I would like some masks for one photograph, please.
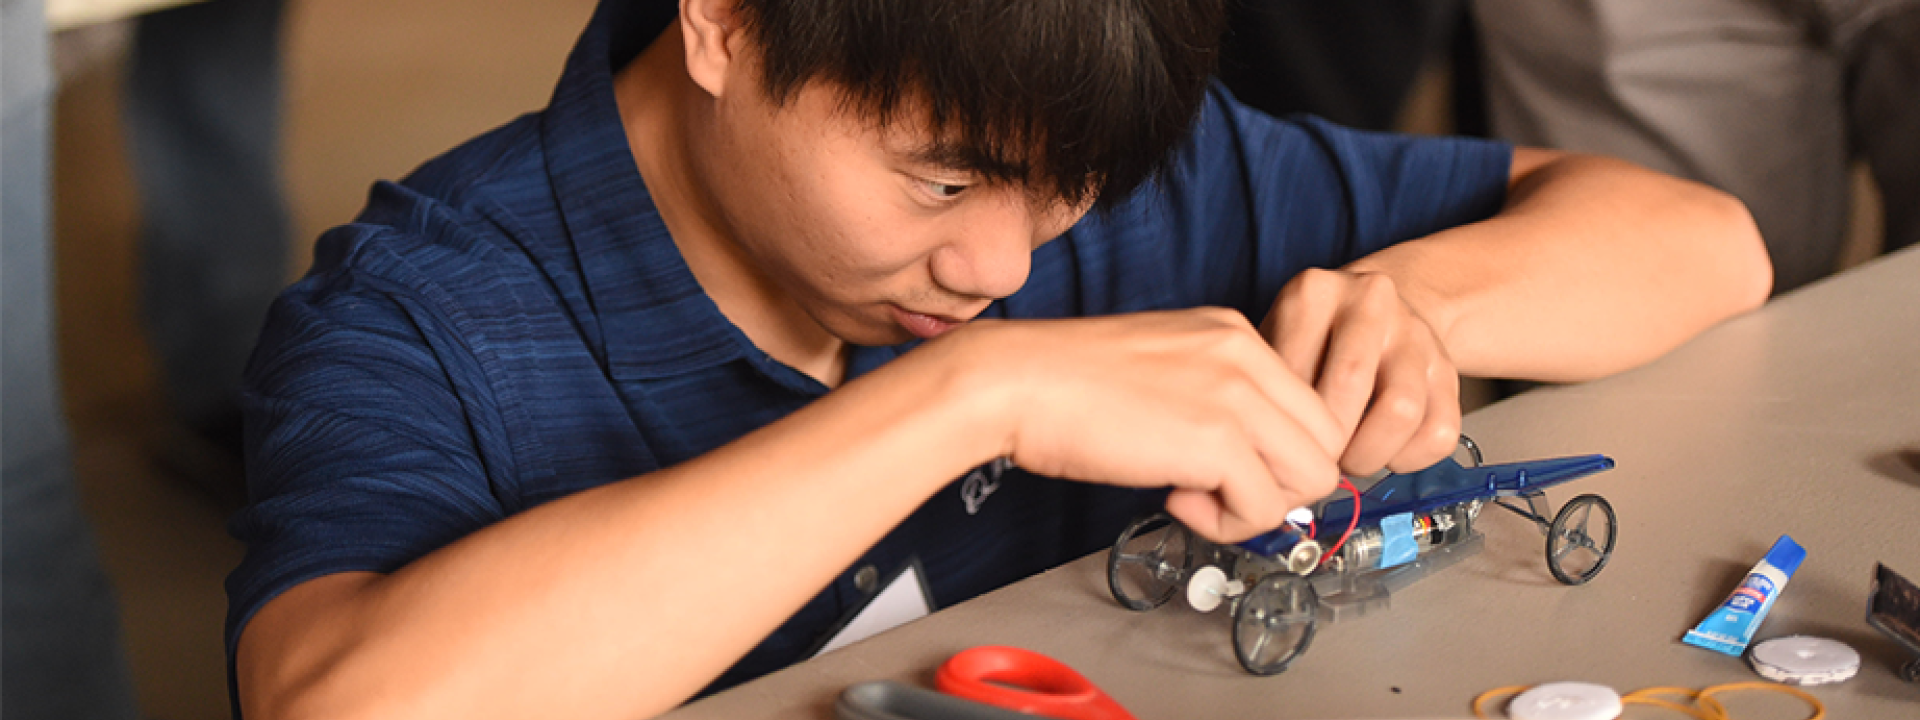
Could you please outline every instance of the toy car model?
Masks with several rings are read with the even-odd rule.
[[[1613,460],[1598,454],[1483,466],[1478,447],[1462,436],[1469,466],[1450,458],[1419,472],[1386,475],[1364,492],[1343,479],[1350,496],[1323,503],[1310,517],[1300,512],[1279,529],[1236,545],[1219,545],[1200,538],[1163,513],[1137,519],[1119,536],[1108,559],[1108,580],[1115,599],[1130,610],[1147,611],[1164,604],[1182,588],[1191,607],[1206,613],[1226,603],[1233,618],[1232,640],[1238,661],[1252,675],[1281,673],[1309,647],[1319,620],[1338,620],[1385,607],[1392,592],[1421,577],[1479,551],[1485,537],[1473,528],[1481,508],[1490,502],[1533,521],[1545,534],[1547,568],[1558,581],[1572,586],[1588,582],[1604,568],[1615,546],[1616,517],[1609,503],[1597,494],[1575,496],[1548,519],[1544,488],[1612,468]]]

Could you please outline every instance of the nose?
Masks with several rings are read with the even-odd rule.
[[[1013,294],[1024,285],[1030,272],[1032,253],[1041,245],[1063,232],[1077,215],[1066,216],[1056,208],[1040,208],[1023,201],[1016,194],[999,202],[978,207],[956,223],[953,237],[933,252],[930,263],[934,283],[951,292],[971,297],[1000,298]]]
[[[976,235],[963,241],[946,245],[935,251],[930,264],[934,282],[946,290],[958,295],[979,298],[1002,298],[1012,294],[1024,285],[1030,268],[1031,246],[1023,239],[1019,244],[1008,242],[1001,238],[988,239]]]

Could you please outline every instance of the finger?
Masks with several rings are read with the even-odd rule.
[[[1426,355],[1422,352],[1420,361],[1409,361],[1403,356],[1380,365],[1375,397],[1345,448],[1340,461],[1341,468],[1349,473],[1362,475],[1376,472],[1400,454],[1426,420],[1431,393],[1427,373]]]
[[[1023,423],[1010,453],[1018,464],[1050,475],[1115,484],[1192,487],[1215,491],[1226,476],[1258,477],[1268,484],[1275,483],[1274,471],[1261,460],[1252,437],[1279,427],[1313,455],[1331,458],[1345,440],[1313,389],[1290,372],[1240,312],[1215,308],[1133,317],[1133,330],[1157,327],[1169,340],[1149,344],[1143,368],[1168,363],[1157,372],[1091,377],[1084,368],[1075,385],[1111,386],[1101,393],[1046,405],[1077,408],[1071,422]],[[1238,469],[1225,469],[1235,452],[1244,457]]]
[[[1242,536],[1223,532],[1225,509],[1222,501],[1218,495],[1210,491],[1193,488],[1174,488],[1166,499],[1165,508],[1168,513],[1195,533],[1211,541],[1219,543],[1234,543],[1243,541],[1259,534],[1255,533]]]
[[[1222,388],[1218,407],[1226,411],[1209,419],[1230,418],[1227,422],[1203,423],[1183,447],[1208,461],[1201,474],[1182,487],[1205,493],[1181,492],[1169,496],[1168,511],[1196,525],[1196,531],[1223,542],[1243,539],[1279,526],[1288,512],[1332,491],[1339,474],[1333,457],[1305,427],[1263,393],[1241,388]],[[1309,394],[1312,408],[1319,402]]]
[[[1342,428],[1349,443],[1377,394],[1382,360],[1397,326],[1398,297],[1364,297],[1347,307],[1332,329],[1325,360],[1314,386]]]
[[[1331,457],[1337,455],[1345,445],[1349,431],[1330,410],[1320,394],[1263,345],[1246,348],[1237,359],[1249,380],[1270,409],[1262,413],[1271,423],[1283,418],[1318,446],[1322,454]]]
[[[1169,495],[1166,506],[1168,512],[1203,536],[1218,542],[1237,542],[1280,527],[1289,511],[1306,505],[1330,492],[1339,475],[1331,459],[1316,452],[1310,455],[1319,459],[1316,463],[1297,453],[1290,464],[1316,466],[1309,470],[1283,470],[1285,477],[1277,477],[1263,466],[1271,464],[1263,454],[1249,454],[1233,464],[1242,466],[1235,471],[1220,477],[1218,484],[1211,489],[1200,487],[1176,487]],[[1241,464],[1250,459],[1251,466]]]
[[[1329,330],[1340,308],[1340,295],[1332,274],[1324,270],[1308,269],[1287,284],[1263,324],[1262,333],[1289,369],[1309,385],[1316,382],[1321,368]]]
[[[1177,482],[1167,501],[1167,511],[1204,537],[1220,542],[1237,542],[1279,525],[1288,509],[1289,495],[1241,433],[1235,431],[1231,440],[1223,439],[1213,447],[1203,446],[1207,463],[1194,469],[1195,474]]]
[[[1450,362],[1436,364],[1430,369],[1428,381],[1429,395],[1425,417],[1420,427],[1414,432],[1407,445],[1387,463],[1387,467],[1395,472],[1411,472],[1424,469],[1452,454],[1457,447],[1461,431],[1460,386],[1458,375]]]
[[[1165,505],[1166,511],[1200,536],[1217,543],[1239,543],[1279,527],[1278,523],[1270,525],[1250,523],[1229,511],[1218,494],[1187,488],[1176,488],[1169,493]]]
[[[1321,498],[1333,491],[1339,479],[1339,471],[1336,462],[1338,449],[1330,450],[1301,420],[1298,412],[1289,408],[1271,406],[1250,409],[1247,414],[1262,423],[1254,426],[1249,437],[1255,450],[1286,495],[1282,513]],[[1318,403],[1313,402],[1311,408],[1323,411],[1318,416],[1324,427],[1326,415]],[[1258,413],[1272,413],[1267,419],[1259,420]]]

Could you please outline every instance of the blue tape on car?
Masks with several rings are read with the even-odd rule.
[[[1385,517],[1379,522],[1382,535],[1381,568],[1390,568],[1413,561],[1417,557],[1419,546],[1414,536],[1413,523],[1413,515],[1408,512]]]

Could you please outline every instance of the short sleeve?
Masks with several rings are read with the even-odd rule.
[[[247,416],[249,493],[256,501],[233,519],[229,530],[248,547],[242,563],[228,578],[227,648],[231,658],[242,627],[263,604],[292,586],[323,575],[351,571],[389,572],[504,517],[496,474],[510,462],[496,455],[503,429],[480,363],[452,327],[458,322],[428,292],[393,281],[349,257],[331,270],[313,273],[283,294],[273,307],[247,373],[243,401]],[[376,235],[381,232],[349,226],[334,233]],[[365,249],[355,237],[322,240]]]

